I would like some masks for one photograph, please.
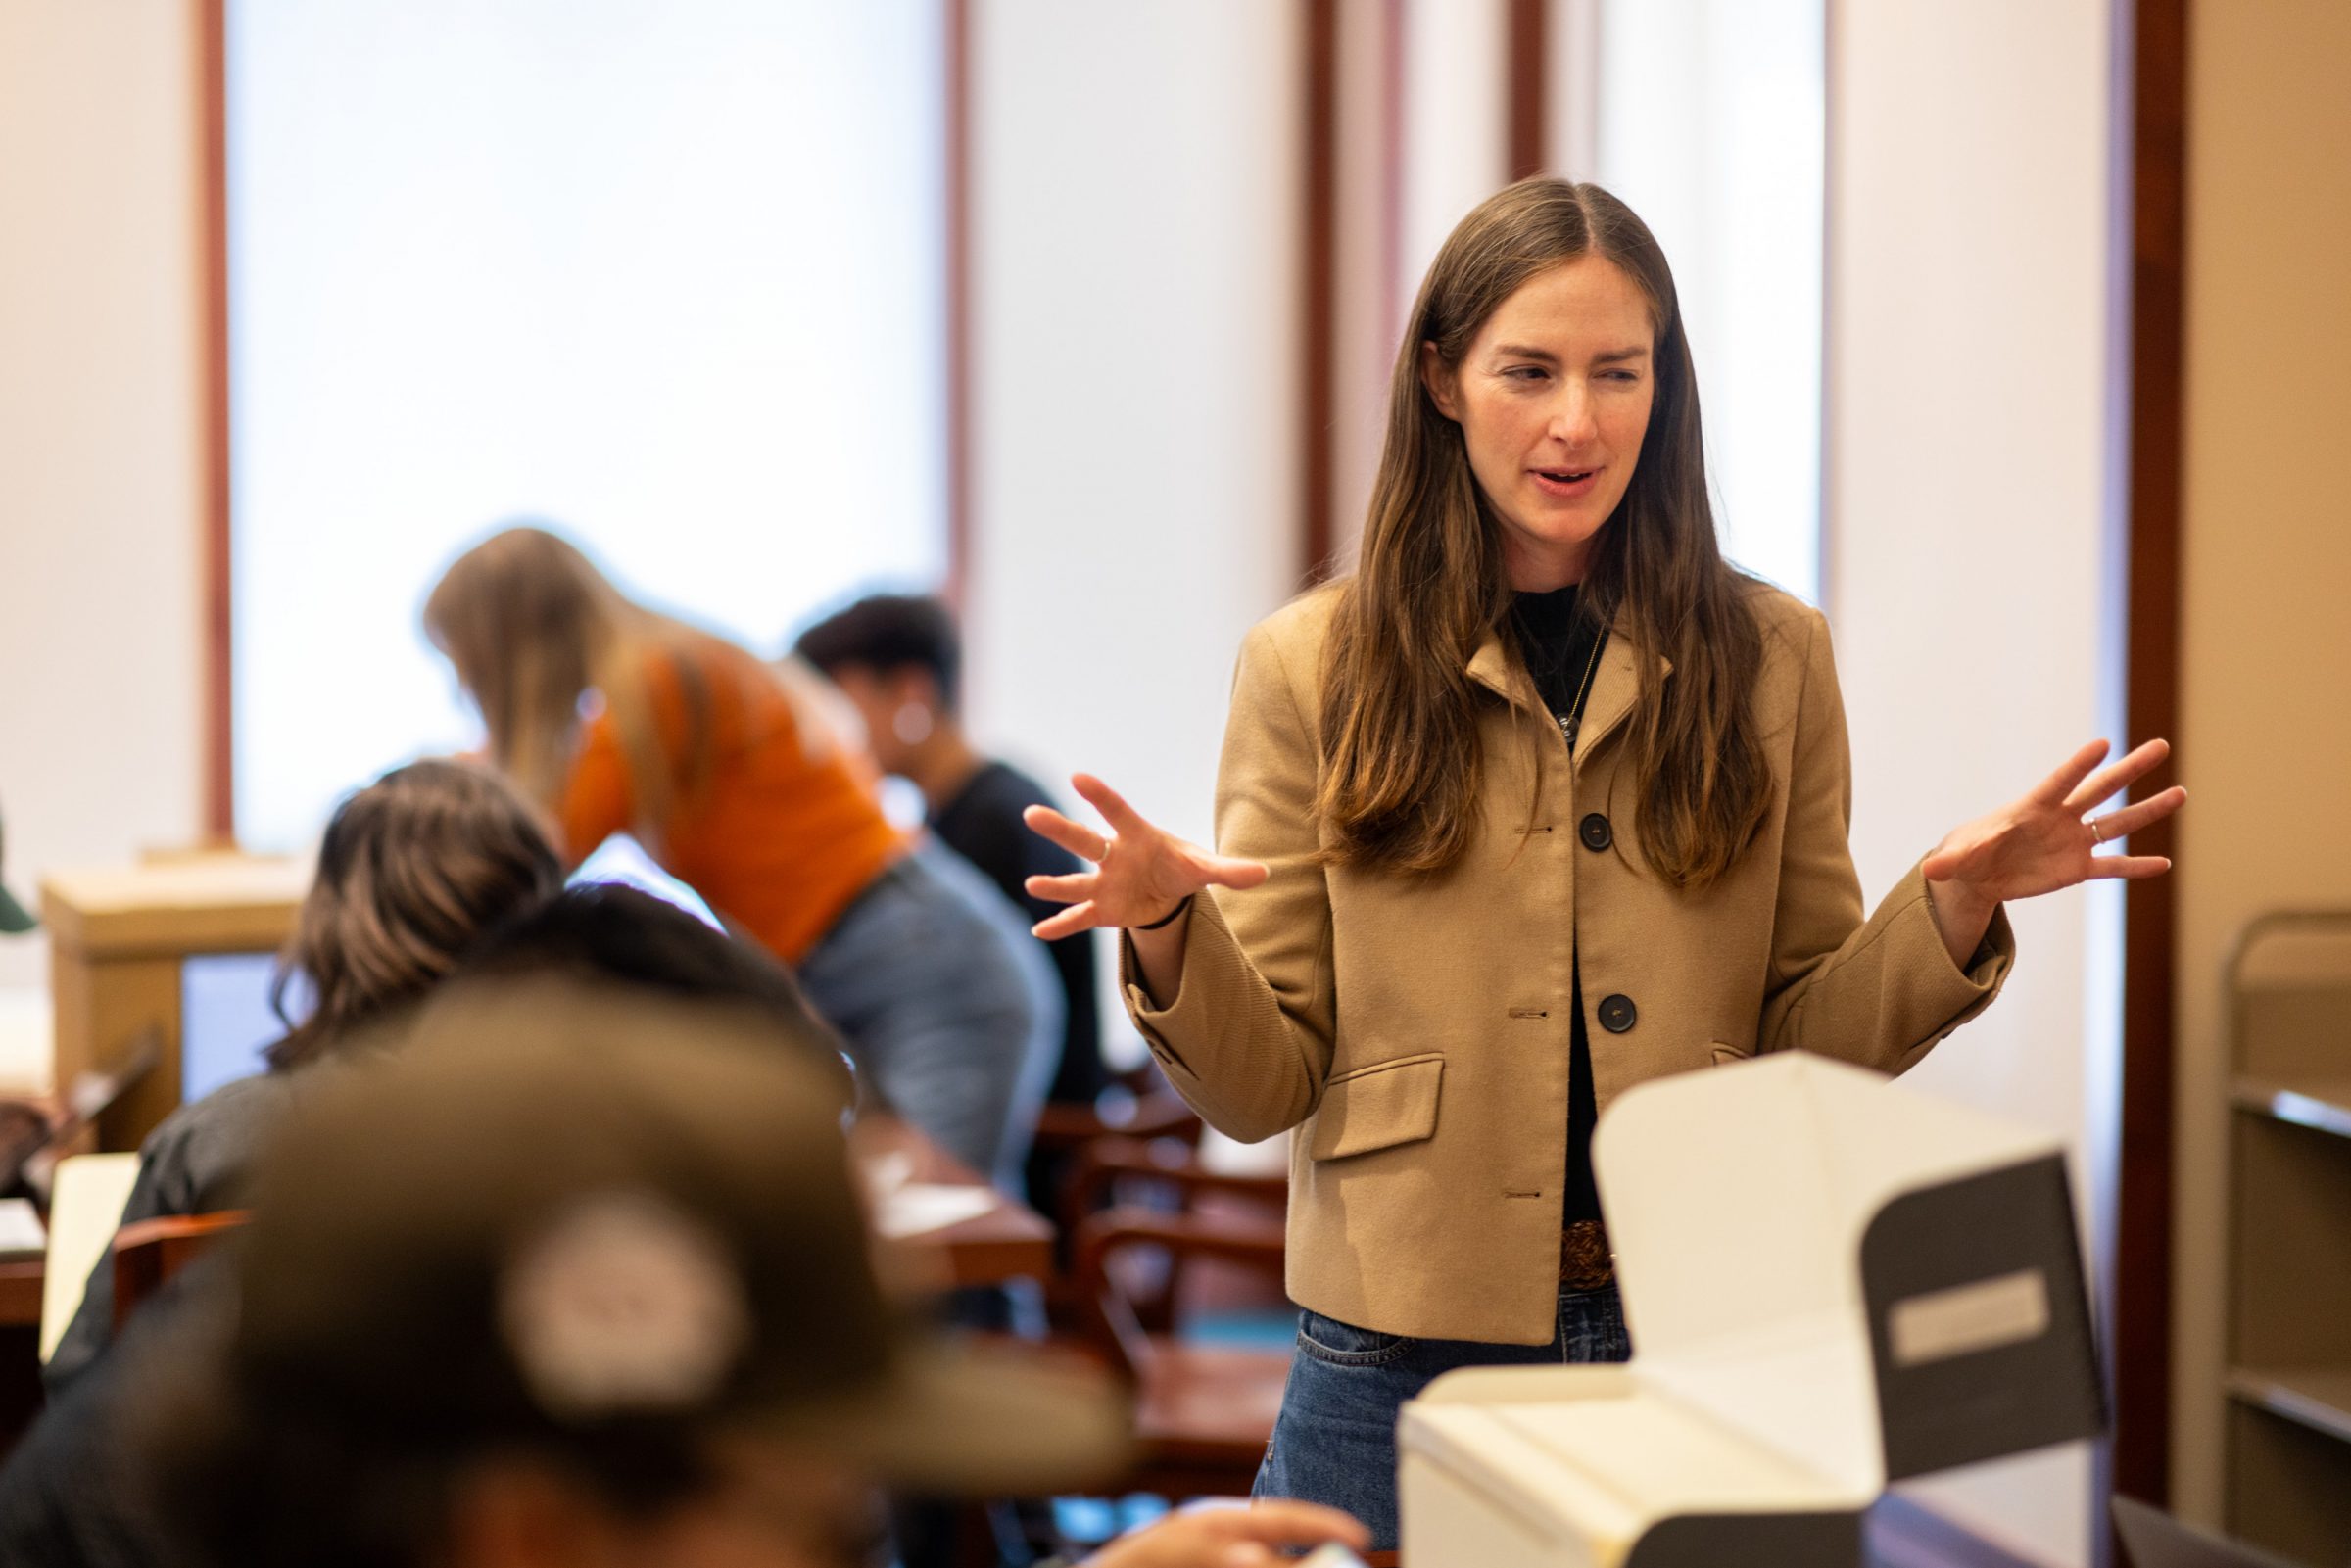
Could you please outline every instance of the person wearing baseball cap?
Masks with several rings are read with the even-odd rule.
[[[10,891],[4,879],[0,879],[0,935],[13,935],[26,933],[37,927],[39,921]],[[4,825],[0,825],[0,871],[4,871],[6,863],[5,850]]]
[[[977,1496],[1047,1492],[1114,1478],[1126,1453],[1124,1405],[1093,1368],[982,1354],[919,1333],[883,1296],[842,1137],[840,1087],[803,1054],[780,1051],[748,1016],[544,980],[459,986],[428,1011],[407,1050],[319,1088],[257,1166],[253,1215],[228,1260],[235,1296],[203,1351],[179,1353],[159,1427],[167,1514],[215,1562],[257,1568],[326,1562],[358,1568],[564,1568],[594,1564],[835,1568],[876,1561],[875,1485]],[[1223,1568],[1276,1561],[1276,1547],[1360,1540],[1344,1516],[1302,1506],[1189,1519],[1122,1542],[1092,1560],[1102,1568]]]

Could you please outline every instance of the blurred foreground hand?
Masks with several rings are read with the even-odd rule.
[[[1369,1545],[1368,1531],[1344,1511],[1302,1501],[1270,1499],[1243,1507],[1218,1507],[1172,1515],[1116,1542],[1082,1562],[1080,1568],[1278,1568],[1291,1562],[1288,1552],[1335,1542],[1359,1551]]]

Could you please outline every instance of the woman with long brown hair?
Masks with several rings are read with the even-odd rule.
[[[860,756],[843,742],[826,703],[840,700],[804,666],[765,661],[733,642],[625,597],[579,548],[543,528],[501,530],[454,562],[428,598],[423,623],[483,717],[491,759],[553,816],[572,862],[624,831],[731,925],[792,967],[814,1007],[839,1030],[878,1097],[976,1170],[1016,1183],[1059,1045],[1062,1006],[1045,960],[1010,902],[968,866],[930,842],[912,842],[886,818]]]
[[[1431,263],[1397,356],[1385,444],[1355,574],[1291,603],[1251,632],[1240,655],[1218,787],[1218,854],[1173,838],[1091,777],[1076,781],[1112,835],[1034,807],[1031,823],[1097,868],[1031,885],[1072,904],[1037,934],[1118,927],[1131,1014],[1170,1079],[1211,1123],[1244,1140],[1292,1129],[1288,1284],[1304,1312],[1290,1383],[1258,1490],[1346,1506],[1393,1547],[1396,1408],[1439,1373],[1462,1365],[1622,1359],[1628,1354],[1588,1146],[1598,1113],[1635,1082],[1782,1049],[1810,1049],[1898,1072],[1991,1002],[2014,958],[2002,904],[2099,878],[2159,875],[2168,861],[2092,852],[2178,808],[2180,790],[2086,819],[2164,758],[2157,740],[2101,769],[2105,745],[2087,745],[2027,797],[1952,832],[1866,915],[1850,857],[1847,741],[1826,624],[1819,612],[1729,566],[1715,542],[1692,357],[1666,260],[1641,219],[1601,187],[1539,177],[1505,189],[1465,216]]]

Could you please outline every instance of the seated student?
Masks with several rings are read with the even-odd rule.
[[[288,1031],[265,1051],[267,1072],[229,1083],[169,1115],[147,1139],[121,1224],[236,1208],[250,1156],[264,1128],[282,1114],[310,1067],[379,1045],[396,1029],[401,1013],[446,974],[488,927],[551,898],[562,887],[560,862],[532,808],[492,771],[460,762],[431,759],[396,769],[348,797],[333,814],[321,840],[315,876],[280,963],[271,1001]],[[52,1396],[87,1368],[112,1338],[114,1259],[111,1247],[92,1271],[81,1304],[43,1373]]]
[[[150,1428],[169,1531],[196,1560],[246,1568],[575,1568],[625,1563],[648,1568],[850,1568],[875,1561],[876,1482],[991,1494],[1106,1479],[1121,1458],[1123,1414],[1098,1375],[987,1358],[922,1340],[892,1317],[877,1283],[840,1130],[835,1084],[746,1018],[596,989],[510,984],[454,990],[420,1023],[409,1048],[306,1103],[261,1168],[252,1226],[231,1259],[237,1307],[193,1330],[169,1360]],[[1164,1522],[1097,1554],[1091,1568],[1271,1568],[1284,1548],[1364,1538],[1354,1522],[1328,1509],[1277,1505]]]
[[[471,981],[541,975],[641,988],[652,996],[718,1005],[738,1002],[765,1016],[778,1031],[840,1075],[843,1096],[853,1102],[870,1095],[830,1024],[814,1011],[790,972],[762,948],[724,933],[672,903],[623,883],[585,882],[491,929],[465,956],[456,976]]]
[[[1022,816],[1029,804],[1055,804],[1043,786],[1007,763],[982,755],[963,731],[960,709],[960,641],[949,611],[935,597],[872,594],[816,624],[798,637],[795,651],[839,686],[859,710],[878,765],[915,784],[926,799],[928,826],[941,840],[988,876],[1035,923],[1062,912],[1064,905],[1036,898],[1026,890],[1029,877],[1072,874],[1085,869],[1075,856],[1027,828]],[[1061,1057],[1049,1096],[1062,1102],[1091,1102],[1107,1082],[1101,1053],[1094,941],[1089,931],[1047,944],[1067,1002]]]

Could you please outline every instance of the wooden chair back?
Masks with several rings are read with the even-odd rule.
[[[1286,1352],[1187,1341],[1181,1332],[1150,1333],[1121,1284],[1118,1259],[1127,1250],[1149,1247],[1178,1259],[1215,1258],[1279,1279],[1283,1259],[1282,1224],[1276,1217],[1227,1214],[1170,1213],[1117,1207],[1087,1218],[1076,1238],[1073,1281],[1083,1339],[1133,1387],[1136,1458],[1126,1487],[1176,1498],[1208,1496],[1246,1496],[1271,1435],[1290,1362]]]
[[[140,1305],[154,1296],[194,1259],[210,1249],[220,1236],[246,1223],[250,1215],[239,1210],[187,1216],[168,1216],[132,1223],[116,1233],[114,1260],[114,1327],[118,1333]]]

